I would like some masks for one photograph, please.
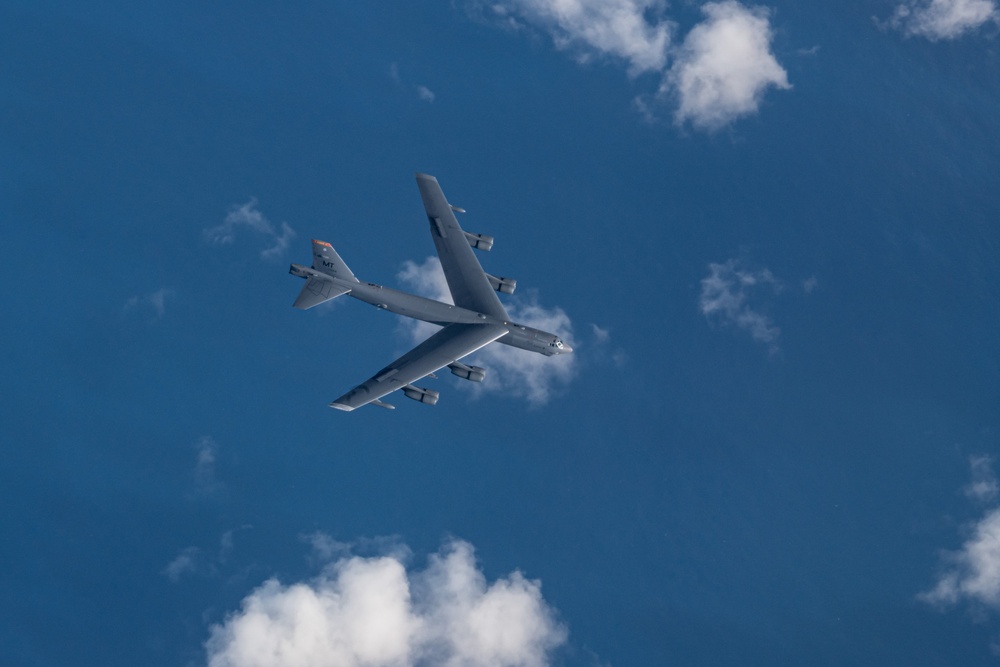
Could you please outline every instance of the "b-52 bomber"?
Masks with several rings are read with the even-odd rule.
[[[390,312],[439,325],[442,329],[364,382],[332,402],[330,407],[348,412],[369,403],[392,410],[395,406],[380,400],[392,391],[401,390],[406,397],[432,406],[438,402],[439,392],[412,384],[446,366],[454,375],[475,382],[483,382],[486,369],[464,364],[460,359],[493,342],[497,342],[548,356],[571,353],[573,349],[554,334],[512,322],[496,293],[513,294],[516,280],[486,274],[472,249],[487,251],[493,246],[493,237],[465,232],[458,223],[455,213],[465,211],[448,203],[436,177],[417,172],[416,179],[430,226],[431,234],[455,305],[403,292],[377,284],[358,280],[331,245],[322,241],[312,240],[313,263],[311,267],[292,263],[289,273],[307,280],[293,306],[304,310],[346,294]]]

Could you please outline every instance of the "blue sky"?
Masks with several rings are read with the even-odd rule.
[[[0,530],[0,645],[11,664],[26,665],[543,665],[988,665],[1000,656],[1000,513],[996,473],[1000,408],[1000,149],[999,10],[994,0],[894,0],[827,4],[550,0],[346,3],[69,3],[42,1],[0,7],[0,215],[3,221],[3,398]],[[307,262],[311,237],[331,242],[362,280],[434,291],[433,250],[413,172],[436,174],[467,230],[496,236],[485,270],[519,280],[510,309],[560,329],[577,349],[570,360],[481,355],[491,374],[478,392],[451,376],[429,381],[442,397],[434,408],[399,399],[397,411],[334,412],[325,405],[413,344],[413,328],[349,298],[304,313],[290,307],[302,283],[286,273],[288,262]]]

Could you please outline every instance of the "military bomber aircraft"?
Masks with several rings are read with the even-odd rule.
[[[438,403],[439,391],[414,386],[415,382],[446,366],[457,376],[475,382],[483,382],[486,369],[464,364],[461,359],[494,341],[549,356],[572,352],[572,348],[554,334],[512,322],[496,293],[513,294],[516,280],[486,274],[472,250],[490,251],[493,237],[465,232],[458,223],[455,213],[465,211],[448,203],[436,177],[417,172],[416,179],[430,225],[431,234],[455,305],[403,292],[374,283],[359,281],[330,244],[323,241],[312,240],[313,263],[311,267],[292,263],[289,273],[307,280],[293,306],[305,310],[331,299],[347,294],[387,311],[439,325],[443,328],[366,381],[330,403],[330,407],[348,412],[369,403],[390,409],[395,407],[380,399],[398,389],[408,398],[431,405]]]

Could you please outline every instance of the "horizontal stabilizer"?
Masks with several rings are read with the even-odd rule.
[[[329,300],[350,292],[350,289],[338,286],[332,280],[322,277],[314,276],[310,276],[297,298],[294,304],[295,308],[306,310]]]

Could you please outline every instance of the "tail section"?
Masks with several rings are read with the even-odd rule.
[[[335,280],[350,282],[359,282],[341,258],[328,242],[312,240],[313,259],[312,268],[297,264],[291,264],[290,273],[307,280],[293,306],[305,310],[324,302],[350,292],[351,288]]]
[[[302,289],[293,306],[300,309],[306,310],[329,300],[350,292],[351,290],[336,284],[327,277],[320,275],[311,275]]]
[[[358,280],[335,250],[328,242],[313,240],[312,244],[313,260],[312,267],[317,270],[333,277],[351,281],[358,282]]]

